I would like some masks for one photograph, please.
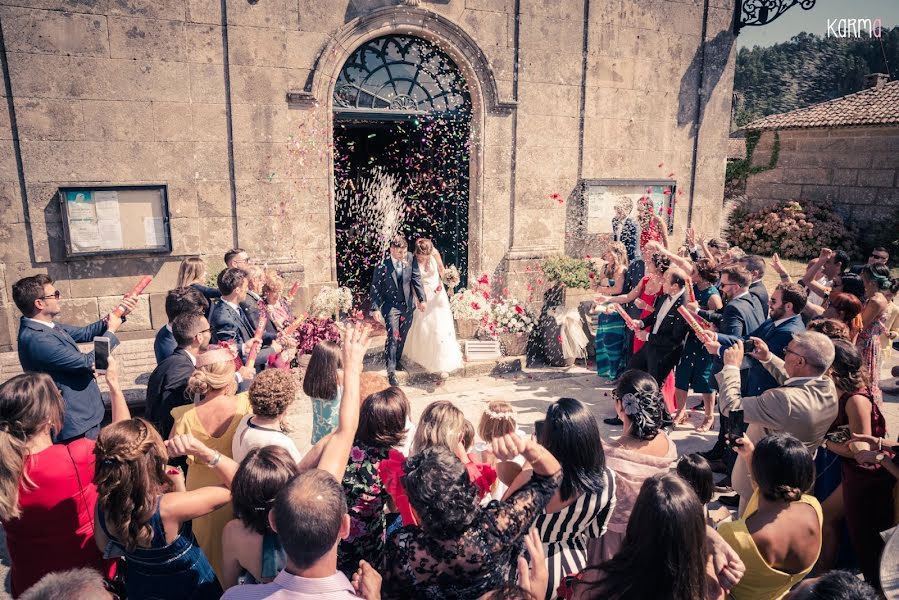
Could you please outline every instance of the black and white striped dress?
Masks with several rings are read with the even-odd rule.
[[[587,539],[602,537],[606,530],[606,525],[615,505],[615,473],[606,467],[603,488],[599,493],[589,492],[578,497],[576,501],[556,513],[544,513],[538,516],[534,525],[537,529],[544,544],[549,576],[545,598],[549,600],[557,598],[556,589],[564,576],[582,571],[587,567]]]

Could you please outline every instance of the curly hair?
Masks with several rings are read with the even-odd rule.
[[[846,392],[867,391],[870,386],[869,378],[861,356],[856,346],[847,340],[839,339],[834,341],[835,357],[830,370],[830,378],[838,389]]]
[[[649,373],[635,369],[631,369],[622,374],[613,394],[616,400],[622,403],[623,411],[630,422],[629,434],[641,440],[651,440],[655,438],[663,427],[671,424],[672,420],[665,405],[657,382]]]
[[[275,269],[269,269],[264,272],[262,283],[262,295],[267,296],[272,293],[283,294],[285,284],[284,280]]]
[[[478,497],[477,489],[471,481],[464,465],[448,448],[438,445],[423,450],[407,460],[402,481],[412,507],[420,517],[422,528],[438,539],[449,540],[456,538],[467,529],[477,515]]]
[[[129,420],[117,422],[103,428],[98,436],[94,450],[96,464],[93,482],[97,490],[97,504],[111,532],[130,552],[138,546],[149,546],[153,538],[153,531],[150,522],[156,508],[156,497],[170,485],[165,469],[168,456],[163,440],[152,424],[141,418],[134,418]]]
[[[299,384],[292,372],[280,369],[266,369],[254,377],[249,389],[249,399],[255,415],[273,418],[283,415],[298,393]]]
[[[702,258],[694,262],[694,268],[699,278],[708,283],[713,284],[717,282],[720,276],[717,266],[712,263],[712,261],[707,258]]]
[[[823,334],[832,340],[849,340],[850,336],[850,331],[848,325],[836,319],[820,318],[810,320],[807,326],[807,331],[815,331]]]

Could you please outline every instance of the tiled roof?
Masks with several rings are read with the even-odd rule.
[[[743,128],[748,131],[759,130],[874,125],[899,124],[899,81],[893,81],[839,98],[788,112],[764,117],[750,123]]]

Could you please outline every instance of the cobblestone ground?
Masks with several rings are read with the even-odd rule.
[[[548,404],[560,397],[574,397],[588,405],[596,416],[604,439],[612,439],[620,435],[620,429],[603,424],[601,418],[614,415],[609,385],[603,385],[593,372],[581,365],[566,369],[528,369],[503,375],[450,379],[442,384],[417,384],[404,387],[412,407],[412,420],[416,421],[425,407],[434,400],[452,400],[475,425],[487,401],[495,399],[507,400],[516,408],[520,425],[527,431],[532,431],[533,423],[542,417]],[[677,444],[679,455],[710,448],[716,437],[715,432],[700,433],[694,428],[702,422],[702,411],[693,413],[688,425],[675,429],[671,436]],[[311,431],[311,407],[307,398],[302,397],[290,409],[289,420],[293,429],[291,434],[302,452],[308,450]],[[894,437],[899,431],[899,395],[886,395],[884,410],[890,434]],[[5,535],[0,527],[0,578],[6,583],[0,597],[9,597],[8,575],[9,561],[5,544]],[[719,505],[713,505],[713,515],[718,521],[729,518],[729,512]],[[892,366],[899,364],[899,354],[895,353],[884,369],[884,374],[888,374]],[[881,384],[895,387],[895,379],[884,379]],[[698,395],[688,400],[690,406],[695,405]]]

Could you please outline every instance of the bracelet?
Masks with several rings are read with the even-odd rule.
[[[878,450],[882,450],[882,445],[883,439],[884,438],[880,437],[878,439]]]
[[[216,450],[214,457],[207,464],[207,466],[212,468],[213,467],[217,466],[221,460],[222,456],[221,452],[217,451]]]

